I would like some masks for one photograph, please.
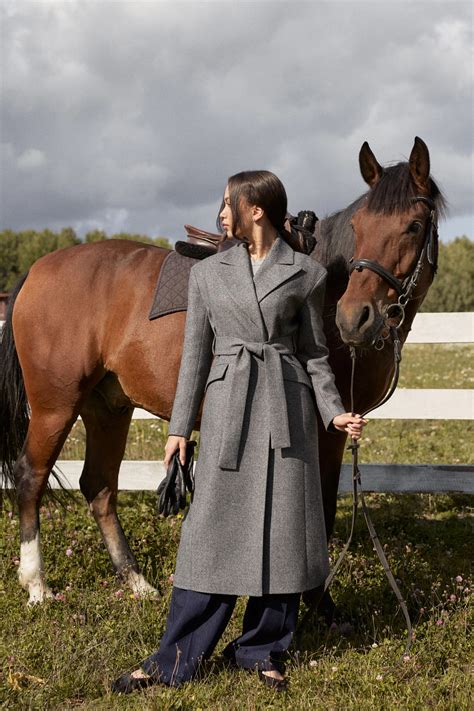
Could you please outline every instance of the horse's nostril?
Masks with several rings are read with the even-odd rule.
[[[360,330],[368,320],[370,315],[370,309],[368,306],[364,306],[362,310],[358,325],[358,329]]]

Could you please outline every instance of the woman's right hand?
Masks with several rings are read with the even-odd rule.
[[[165,469],[167,469],[170,463],[172,457],[175,452],[178,448],[180,453],[179,456],[180,462],[184,467],[186,456],[186,448],[187,438],[183,436],[170,435],[167,440],[165,447],[165,457],[163,461]]]

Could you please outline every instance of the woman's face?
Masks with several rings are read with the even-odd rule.
[[[242,198],[239,211],[240,224],[235,235],[233,232],[234,221],[230,203],[230,198],[229,187],[226,186],[224,197],[224,206],[219,216],[220,218],[222,227],[228,236],[236,236],[243,235],[248,236],[252,234],[254,222],[254,209],[247,201]]]
[[[230,204],[230,200],[229,189],[226,185],[224,196],[224,206],[219,216],[221,221],[222,228],[226,232],[227,236],[232,236],[233,218]]]

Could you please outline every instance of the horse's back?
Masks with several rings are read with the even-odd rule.
[[[128,240],[108,240],[64,248],[46,255],[34,263],[16,300],[13,313],[13,325],[17,347],[24,361],[29,360],[29,352],[35,351],[34,359],[50,364],[66,352],[69,365],[77,359],[74,370],[80,371],[93,369],[97,363],[106,361],[108,352],[135,323],[144,323],[152,300],[154,287],[162,264],[169,250]]]

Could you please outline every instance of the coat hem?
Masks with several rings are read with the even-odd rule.
[[[320,587],[325,581],[330,570],[322,576],[318,576],[314,581],[305,583],[303,586],[296,586],[272,588],[265,593],[261,590],[251,589],[245,586],[237,589],[232,585],[232,589],[225,586],[217,585],[196,585],[179,578],[174,577],[173,585],[181,589],[208,594],[261,597],[264,595],[277,595],[301,593]]]

